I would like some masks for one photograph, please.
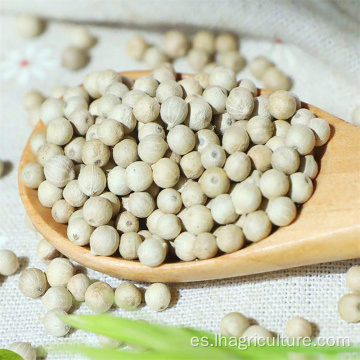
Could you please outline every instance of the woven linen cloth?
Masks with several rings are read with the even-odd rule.
[[[125,43],[137,32],[153,44],[161,46],[161,32],[173,28],[182,29],[189,34],[204,28],[216,31],[231,31],[240,34],[240,51],[248,61],[259,55],[266,55],[295,80],[293,90],[302,99],[348,121],[354,107],[360,104],[360,54],[359,1],[166,1],[39,1],[4,1],[0,2],[1,9],[0,28],[1,69],[0,118],[0,158],[8,163],[6,174],[0,181],[0,249],[7,248],[13,250],[20,257],[21,267],[15,275],[7,278],[0,277],[0,348],[7,347],[14,341],[27,341],[37,346],[68,342],[84,342],[97,345],[96,335],[73,330],[65,338],[57,339],[47,334],[41,322],[45,311],[40,299],[25,298],[18,289],[19,274],[27,267],[47,268],[36,256],[37,235],[26,227],[24,220],[25,214],[18,192],[17,171],[21,153],[32,129],[27,123],[27,115],[21,104],[24,94],[31,89],[37,89],[48,95],[57,84],[73,86],[81,83],[86,73],[92,70],[111,68],[121,71],[147,68],[142,64],[129,59],[125,52]],[[218,332],[220,319],[228,312],[239,311],[275,333],[284,334],[285,323],[295,316],[302,316],[316,324],[315,334],[325,337],[347,336],[355,343],[360,343],[360,324],[348,324],[339,318],[336,302],[348,291],[345,285],[345,274],[349,267],[360,263],[358,259],[237,278],[184,284],[169,284],[173,299],[170,308],[159,314],[144,306],[133,313],[114,308],[113,314],[157,323],[186,326]],[[90,50],[91,62],[84,70],[73,72],[62,68],[59,60],[68,40],[68,35],[74,23],[88,24],[90,30],[98,39],[98,44]],[[28,40],[21,38],[16,29],[16,15],[21,12],[32,12],[48,19],[48,29],[38,38]],[[87,269],[90,279],[105,281],[115,288],[124,280]],[[177,71],[191,72],[186,59],[175,61]],[[237,78],[251,78],[260,87],[261,83],[252,77],[246,67]],[[51,354],[47,359],[69,359],[68,354]],[[90,314],[86,304],[82,304],[75,314]],[[148,284],[136,283],[144,290]]]

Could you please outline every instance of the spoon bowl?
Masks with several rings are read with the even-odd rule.
[[[20,175],[25,164],[36,161],[36,157],[31,151],[29,138],[20,161],[18,178],[20,195],[25,208],[32,222],[41,235],[63,254],[69,258],[89,268],[121,278],[150,282],[188,282],[232,277],[278,270],[313,264],[360,257],[360,129],[314,106],[302,102],[302,107],[309,109],[318,117],[325,119],[331,127],[331,137],[326,145],[315,149],[314,155],[319,165],[319,173],[314,183],[314,192],[310,200],[301,206],[294,222],[288,226],[276,230],[264,240],[246,247],[236,252],[201,261],[166,263],[154,268],[148,267],[136,261],[130,261],[114,256],[108,257],[91,255],[89,248],[75,245],[67,239],[67,225],[57,223],[52,217],[50,209],[43,206],[38,200],[37,191],[23,186]],[[149,75],[150,71],[136,71],[120,73],[135,80],[140,76]],[[32,134],[47,127],[40,121],[34,129]],[[180,74],[178,78],[184,78],[191,75]],[[259,94],[269,92],[265,90],[258,90]]]

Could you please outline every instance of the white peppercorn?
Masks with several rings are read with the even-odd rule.
[[[159,312],[165,310],[170,304],[171,299],[171,295],[170,291],[166,285],[161,283],[154,283],[149,286],[145,292],[145,301],[147,305],[150,308],[155,311]]]
[[[106,89],[104,95],[109,94],[115,95],[117,97],[121,99],[129,90],[128,85],[127,87],[124,83],[116,82],[114,83],[109,85]]]
[[[346,285],[349,290],[357,294],[360,294],[360,266],[352,266],[348,271],[346,275]]]
[[[200,177],[204,170],[204,167],[202,166],[201,159],[201,154],[197,151],[193,151],[181,157],[180,164],[181,170],[188,179],[196,179]]]
[[[155,98],[157,88],[159,84],[159,82],[150,75],[145,75],[147,76],[142,76],[137,79],[134,83],[133,89],[139,90],[144,92],[150,96]]]
[[[195,135],[192,130],[188,127],[184,125],[177,125],[170,129],[167,136],[167,142],[171,150],[177,154],[184,155],[192,151],[195,146],[196,139]]]
[[[16,25],[18,30],[23,37],[27,38],[31,38],[39,36],[45,29],[46,25],[43,19],[31,14],[22,14],[17,16],[16,21]]]
[[[196,71],[200,71],[210,62],[211,58],[208,52],[205,51],[200,49],[193,48],[191,49],[190,49],[187,55],[187,59],[190,66],[190,67]]]
[[[217,34],[215,41],[215,47],[217,52],[221,53],[229,51],[237,51],[239,46],[237,37],[233,34],[229,33],[222,33],[218,35]]]
[[[162,120],[166,123],[169,129],[184,122],[188,114],[188,104],[181,98],[177,96],[171,96],[166,99],[162,104],[160,112]]]
[[[71,180],[65,187],[63,191],[63,196],[66,201],[72,206],[75,207],[79,207],[83,206],[88,197],[82,192],[78,184],[78,180]]]
[[[160,160],[164,155],[168,148],[168,144],[161,136],[155,135],[148,135],[141,139],[138,145],[138,152],[140,159],[149,164],[153,164]]]
[[[104,171],[99,167],[93,164],[91,165],[86,165],[80,172],[78,179],[78,184],[81,190],[85,195],[90,196],[98,195],[102,193],[105,188],[106,184],[106,177]]]
[[[209,86],[218,86],[230,91],[236,86],[236,77],[235,72],[227,67],[223,66],[219,66],[210,72]]]
[[[171,80],[174,81],[176,80],[176,73],[173,67],[170,63],[165,63],[163,64],[162,64],[154,70],[153,69],[152,75],[160,84],[165,81]]]
[[[0,250],[0,275],[7,276],[11,275],[15,273],[19,267],[19,263],[18,258],[14,252],[13,251],[4,249],[5,250]]]
[[[121,256],[125,259],[129,260],[133,260],[137,259],[138,255],[137,256],[138,250],[138,249],[143,240],[139,234],[133,231],[129,231],[131,232],[125,232],[125,233],[121,235],[119,250]]]
[[[259,56],[255,58],[250,62],[249,67],[251,74],[257,78],[258,79],[262,79],[267,69],[273,66],[273,64],[269,59],[264,56]]]
[[[169,61],[169,59],[167,55],[161,50],[154,46],[153,46],[146,49],[144,55],[144,61],[147,66],[151,69],[154,69],[163,64]]]
[[[245,66],[246,64],[246,59],[236,50],[221,52],[219,61],[220,65],[228,67],[236,73],[240,72]]]
[[[257,210],[246,215],[246,217],[242,228],[246,239],[252,242],[256,242],[264,239],[270,234],[272,229],[272,225],[266,212],[262,210]]]
[[[54,185],[58,187],[63,187],[67,185],[70,181],[74,179],[75,175],[74,166],[73,162],[70,159],[63,155],[56,155],[47,160],[44,169],[44,173],[47,180]]]
[[[123,233],[133,232],[137,232],[139,229],[139,221],[133,214],[128,211],[123,211],[125,212],[120,213],[116,220],[116,224],[117,230],[121,231]]]
[[[16,342],[12,344],[11,344],[9,348],[9,350],[14,352],[19,355],[20,355],[23,360],[36,360],[36,350],[32,347],[30,343],[22,342]]]
[[[262,172],[258,170],[253,170],[250,176],[246,178],[243,182],[246,183],[252,184],[258,186],[256,187],[260,187],[260,180],[262,176]]]
[[[265,342],[267,338],[268,339],[272,338],[274,336],[266,329],[258,325],[253,325],[249,327],[243,332],[242,337],[248,339],[248,341],[260,343],[260,344]]]
[[[188,49],[189,43],[188,45],[188,40],[185,34],[182,32],[178,30],[170,30],[164,34],[163,41],[162,39],[163,48],[165,52],[170,58],[174,58],[183,57],[186,53]]]
[[[157,101],[161,104],[168,98],[172,96],[176,96],[182,98],[183,96],[183,92],[182,88],[180,84],[173,80],[166,80],[159,85],[156,90],[156,97]]]
[[[227,193],[230,187],[230,181],[225,172],[222,168],[218,167],[212,167],[206,170],[205,170],[201,177],[199,181],[201,186],[202,191],[209,197],[213,198],[221,194]]]
[[[252,94],[255,98],[257,95],[257,89],[255,84],[252,80],[248,79],[241,79],[238,84],[239,87],[248,89]],[[255,103],[255,99],[254,97],[254,101]],[[259,99],[257,98],[256,98],[257,100]]]
[[[225,89],[217,86],[214,86],[206,88],[202,95],[203,99],[207,102],[208,102],[212,109],[213,114],[222,114],[225,110],[226,105],[226,101],[228,93]]]
[[[117,195],[122,196],[129,194],[131,190],[126,184],[126,170],[119,166],[115,166],[108,174],[107,183],[109,190],[113,193]]]
[[[30,139],[30,147],[33,154],[37,156],[41,147],[46,144],[46,132],[44,131],[38,131],[32,135]]]
[[[196,257],[193,250],[194,243],[196,239],[196,236],[188,232],[181,232],[183,233],[179,234],[173,242],[172,245],[175,251],[176,256],[181,260],[186,261],[190,261],[195,260]]]
[[[122,77],[115,71],[111,69],[107,69],[100,72],[96,78],[96,83],[99,93],[103,95],[108,87],[109,86],[114,83],[121,82],[122,82]]]
[[[226,103],[226,110],[234,119],[239,120],[244,119],[248,119],[252,113],[254,109],[254,98],[252,93],[247,89],[242,87],[238,87],[231,90],[227,98]]]
[[[126,45],[126,51],[129,57],[133,59],[138,61],[143,60],[145,52],[149,46],[145,40],[141,37],[137,35],[128,40],[128,41]]]
[[[278,148],[286,146],[285,145],[285,137],[279,136],[275,136],[271,138],[266,142],[265,146],[269,148],[272,152],[276,151]]]
[[[152,165],[153,175],[154,182],[161,188],[169,188],[174,186],[178,181],[180,177],[180,170],[178,165],[173,161],[167,158],[162,158]]]
[[[47,311],[49,311],[55,309],[60,309],[65,311],[66,312],[71,308],[72,304],[72,298],[71,294],[65,287],[61,286],[56,286],[49,288],[41,299],[44,306]]]
[[[69,158],[71,160],[75,162],[80,163],[82,162],[82,148],[86,141],[83,137],[76,137],[67,144],[64,149],[65,156]]]
[[[174,189],[169,188],[161,191],[160,192],[157,197],[157,205],[160,210],[165,214],[176,214],[181,210],[182,204],[181,194],[176,190]]]
[[[273,135],[275,128],[273,122],[266,117],[262,116],[255,116],[248,121],[247,126],[247,131],[250,137],[251,141],[255,144],[265,144]]]
[[[67,314],[66,312],[60,309],[51,309],[53,310],[48,311],[42,321],[45,328],[48,333],[54,336],[59,337],[65,336],[70,330],[70,326],[64,322],[58,317],[61,316],[66,316]]]
[[[183,218],[183,222],[185,227],[187,231],[195,235],[198,235],[206,232],[210,232],[213,227],[214,223],[211,213],[209,209],[203,205],[194,205],[190,207],[185,213]]]
[[[219,224],[227,224],[234,223],[238,217],[235,211],[235,208],[233,204],[231,196],[228,194],[221,194],[216,197],[212,200],[211,211],[212,216],[215,222]]]
[[[45,180],[44,171],[43,167],[39,164],[34,162],[30,162],[25,165],[21,171],[21,180],[24,185],[29,188],[36,189],[40,186],[41,183]]]
[[[122,282],[117,288],[115,292],[115,304],[119,307],[123,309],[128,311],[132,311],[136,309],[140,304],[142,299],[142,296],[140,290],[133,284],[129,282]]]
[[[43,123],[46,125],[52,120],[63,117],[64,114],[63,109],[63,101],[59,99],[49,97],[51,98],[46,99],[41,105],[40,112],[40,117]]]
[[[352,111],[351,118],[351,123],[356,126],[359,127],[360,127],[360,106],[358,106]]]
[[[105,119],[99,126],[97,129],[97,136],[100,141],[106,145],[111,146],[113,146],[120,142],[119,141],[123,139],[124,135],[124,129],[122,124],[116,120],[112,119]]]
[[[165,240],[172,240],[174,239],[180,234],[181,230],[181,224],[180,220],[176,215],[172,214],[165,214],[158,218],[156,229],[158,231],[155,233]]]
[[[230,180],[238,182],[242,181],[248,177],[251,171],[251,162],[250,157],[246,154],[242,152],[236,151],[228,157],[225,163],[224,169],[226,173]]]
[[[307,155],[305,156],[301,156],[300,159],[300,163],[298,171],[302,172],[303,173],[311,179],[313,180],[316,178],[318,171],[318,165],[313,155]]]
[[[145,96],[141,96],[135,103],[133,107],[133,113],[136,119],[140,122],[144,123],[148,123],[156,120],[160,113],[160,106],[156,99],[147,95]]]
[[[121,100],[117,97],[111,94],[107,94],[102,96],[102,97],[98,99],[97,108],[98,106],[98,113],[101,117],[108,118],[111,111],[116,105],[120,105],[121,104]]]
[[[237,251],[243,247],[245,240],[243,232],[240,227],[233,224],[227,224],[229,225],[222,226],[216,230],[216,241],[218,246],[220,250],[226,253],[231,253]],[[211,207],[213,208],[215,205]]]
[[[64,150],[60,146],[50,143],[45,143],[39,150],[37,157],[37,161],[38,161],[40,165],[44,167],[47,161],[52,157],[56,155],[64,155]]]
[[[160,125],[154,122],[149,123],[145,124],[140,123],[138,123],[143,125],[139,128],[138,129],[138,140],[140,141],[144,138],[149,135],[156,135],[162,137],[164,140],[165,138],[165,132],[164,128]]]
[[[353,293],[351,294],[347,294],[345,295],[339,300],[338,305],[338,310],[340,317],[344,320],[349,323],[356,323],[360,321],[360,295],[358,294]]]
[[[83,145],[82,152],[82,159],[84,164],[89,165],[95,164],[100,167],[106,165],[110,158],[111,153],[109,147],[99,140],[97,139],[93,139],[88,141]]]
[[[103,225],[96,228],[92,233],[90,237],[90,246],[91,254],[93,255],[110,256],[114,254],[117,250],[119,246],[119,235],[117,231],[114,227],[107,225]]]
[[[250,158],[254,168],[259,171],[263,172],[271,168],[271,164],[272,156],[273,155],[272,150],[268,147],[264,145],[256,145],[252,147],[251,147],[249,151],[247,153],[248,157]]]
[[[39,242],[37,246],[37,257],[43,262],[47,264],[49,264],[51,260],[60,256],[61,255],[54,246],[49,243],[45,238],[42,238]]]
[[[111,220],[112,216],[112,206],[109,200],[103,197],[97,196],[93,196],[88,199],[85,203],[83,207],[83,218],[87,221],[89,225],[96,227],[107,224]]]
[[[147,217],[146,224],[147,228],[152,234],[156,234],[157,232],[157,223],[160,217],[165,214],[161,211],[162,210],[156,209],[156,210],[152,212],[148,218]]]
[[[224,150],[220,145],[214,144],[208,144],[202,152],[201,155],[201,162],[204,168],[208,169],[212,167],[223,167],[225,163],[226,159],[226,154]]]
[[[207,88],[209,84],[210,74],[204,71],[202,71],[200,72],[194,76],[194,79],[197,80],[203,89]]]
[[[39,108],[43,102],[44,102],[45,98],[41,92],[34,90],[30,90],[32,91],[28,91],[25,96],[23,102],[23,104],[26,110],[30,110],[35,108]]]
[[[261,203],[262,197],[261,193],[259,189],[256,185],[247,182],[243,182],[236,185],[231,193],[231,196],[235,207],[236,213],[240,215],[249,213],[257,210]]]
[[[73,265],[68,259],[62,258],[54,258],[50,263],[47,268],[45,272],[46,274],[47,280],[50,286],[66,286],[69,280],[74,274],[75,270]]]
[[[117,165],[125,169],[131,164],[136,161],[138,154],[138,147],[136,142],[130,139],[124,139],[114,146],[113,151],[113,157],[116,164]]]
[[[87,275],[80,273],[71,277],[69,281],[68,280],[67,288],[69,292],[73,295],[76,301],[84,301],[85,299],[85,294],[87,289],[90,285],[90,280]]]
[[[167,252],[167,245],[160,237],[150,236],[141,243],[138,248],[138,257],[140,262],[145,265],[149,267],[154,267],[159,265],[163,263],[165,259]]]
[[[297,172],[290,175],[290,184],[289,197],[296,203],[297,203],[301,204],[306,202],[311,196],[313,192],[313,184],[310,178],[305,175],[301,172]]]
[[[80,108],[82,108],[86,110],[88,109],[88,104],[86,100],[85,100],[83,96],[73,96],[69,98],[65,101],[65,99],[63,105],[64,116],[68,119],[72,113],[76,110]]]
[[[97,41],[95,37],[90,33],[87,27],[83,26],[76,26],[71,30],[69,38],[69,42],[70,44],[79,48],[85,49],[89,49],[95,45]]]
[[[269,111],[274,118],[279,119],[288,119],[294,115],[296,111],[296,99],[288,92],[284,90],[279,90],[271,94],[268,101],[268,107]]]
[[[85,90],[87,91],[92,98],[96,99],[100,97],[101,95],[99,91],[97,83],[97,79],[100,73],[100,71],[92,71],[86,75],[83,82]]]
[[[242,314],[237,312],[233,312],[226,314],[222,319],[220,323],[220,331],[222,335],[231,336],[238,338],[240,338],[244,332],[250,325],[249,319]]]
[[[289,130],[286,136],[285,145],[293,148],[298,151],[299,155],[308,155],[312,151],[315,146],[316,141],[314,133],[310,128],[305,125],[299,124],[297,125],[293,125]]]
[[[295,219],[297,210],[295,205],[293,201],[288,197],[283,196],[270,201],[267,209],[267,213],[271,222],[275,225],[280,226],[287,226]]]
[[[186,208],[188,208],[194,205],[203,205],[206,203],[207,197],[204,193],[201,188],[201,185],[197,182],[190,180],[184,185],[184,186],[181,192],[181,195],[183,203]]]
[[[54,220],[59,223],[66,224],[67,224],[70,217],[74,211],[74,207],[69,204],[66,200],[63,199],[56,201],[52,208],[51,213]]]
[[[145,218],[149,216],[153,211],[155,207],[155,202],[153,198],[149,193],[145,192],[133,192],[129,197],[129,211],[135,216],[139,218]]]
[[[40,270],[36,268],[29,268],[22,272],[19,279],[19,289],[24,295],[32,298],[36,298],[42,295],[46,291],[48,284],[47,279],[44,273]]]
[[[87,66],[90,60],[89,54],[86,50],[73,46],[69,46],[63,50],[62,57],[62,66],[70,70],[71,70],[75,71],[83,68]]]
[[[193,38],[192,43],[193,48],[203,50],[211,54],[215,52],[215,38],[214,34],[208,31],[203,30],[196,33]]]
[[[44,180],[39,186],[38,191],[38,197],[41,204],[46,207],[50,207],[51,209],[56,202],[62,198],[63,194],[63,190],[50,183],[48,180]]]
[[[305,338],[311,338],[312,334],[312,327],[310,322],[305,319],[301,317],[295,317],[289,321],[286,325],[286,336],[289,338],[298,338],[296,339]]]
[[[193,246],[193,250],[195,257],[202,260],[206,259],[214,258],[218,251],[218,247],[216,241],[216,239],[214,235],[208,232],[205,232],[198,234],[194,242]]]
[[[283,90],[288,90],[292,87],[292,82],[290,78],[279,69],[275,66],[269,66],[265,71],[261,79],[265,88],[272,91]]]
[[[238,151],[241,152],[245,151],[248,148],[250,140],[248,135],[246,131],[237,126],[233,126],[224,131],[222,142],[222,146],[225,150],[227,153],[232,154]]]
[[[67,235],[68,239],[74,244],[81,246],[83,246],[89,244],[91,235],[94,230],[93,226],[89,225],[85,219],[81,217],[77,218],[72,220],[73,221],[68,220]]]
[[[301,124],[309,126],[308,125],[310,120],[316,116],[310,110],[303,108],[299,109],[298,109],[291,119],[291,125]]]
[[[218,137],[215,133],[214,131],[207,129],[202,129],[196,133],[197,140],[197,144],[195,148],[195,149],[201,153],[205,148],[208,144],[212,143],[220,145],[220,141]]]
[[[285,196],[289,189],[289,178],[282,171],[274,169],[270,169],[263,173],[260,180],[260,189],[263,195],[264,196],[269,199],[275,199],[281,196]]]
[[[98,334],[97,337],[99,344],[105,348],[114,349],[118,348],[124,344],[123,342],[116,339],[111,338],[103,335]]]
[[[205,101],[201,99],[196,99],[189,102],[189,111],[185,122],[191,129],[196,131],[201,130],[206,128],[210,125],[212,117],[212,111],[210,105]]]
[[[269,97],[263,96],[267,94],[264,94],[257,97],[254,97],[254,108],[252,114],[248,117],[251,118],[258,115],[264,116],[270,119],[271,121],[272,117],[272,116],[269,111],[268,106],[268,98]],[[254,96],[256,96],[255,90],[256,91],[257,91],[256,86],[253,90],[255,94]]]
[[[104,282],[99,281],[90,285],[87,289],[85,293],[85,301],[90,310],[96,313],[104,313],[108,311],[112,306],[114,302],[114,291],[109,285]]]
[[[213,116],[212,123],[213,126],[215,127],[214,130],[217,134],[224,134],[225,131],[229,128],[236,123],[234,118],[231,117],[229,113],[225,112],[224,113]],[[246,127],[243,129],[246,130]]]
[[[316,142],[315,146],[321,146],[323,145],[329,140],[330,136],[330,131],[331,133],[330,127],[326,120],[325,120],[321,118],[311,118],[309,121],[308,125],[313,131],[315,135]]]

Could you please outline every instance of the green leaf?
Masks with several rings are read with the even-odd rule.
[[[23,358],[19,355],[16,353],[6,349],[0,349],[0,360],[23,360]]]
[[[324,346],[314,346],[314,343],[300,346],[285,346],[277,344],[273,346],[249,346],[246,350],[240,349],[236,346],[216,346],[216,338],[214,334],[188,328],[157,325],[106,315],[82,315],[78,316],[72,315],[61,318],[66,322],[74,327],[100,334],[123,341],[129,344],[137,344],[149,350],[142,352],[121,351],[110,349],[93,348],[85,346],[73,345],[67,345],[66,350],[83,353],[93,359],[104,359],[111,360],[115,359],[128,360],[180,360],[184,359],[191,360],[264,360],[283,360],[296,359],[296,353],[302,354],[300,358],[309,360],[316,359],[326,360],[339,359],[339,355],[353,353],[351,360],[360,359],[360,348],[356,347]],[[194,336],[198,339],[207,338],[208,346],[192,346],[191,340]],[[289,353],[295,354],[291,358]]]

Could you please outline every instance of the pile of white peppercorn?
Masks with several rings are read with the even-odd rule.
[[[165,33],[162,40],[162,48],[157,47],[148,43],[141,36],[137,35],[128,40],[126,49],[128,56],[137,61],[144,61],[147,66],[152,69],[156,68],[167,62],[173,61],[179,58],[186,56],[189,64],[194,71],[201,71],[197,76],[198,80],[208,77],[210,72],[216,67],[221,66],[225,66],[231,69],[236,73],[240,72],[246,66],[247,60],[239,53],[239,41],[238,37],[230,33],[221,33],[217,35],[210,31],[202,30],[193,35],[191,42],[189,37],[181,31],[173,29]],[[255,77],[263,82],[265,88],[273,91],[280,90],[290,90],[293,81],[268,59],[264,56],[258,56],[251,61],[249,65],[250,71]]]
[[[265,239],[275,227],[288,225],[295,219],[298,205],[307,201],[313,193],[312,180],[317,176],[318,167],[312,152],[316,146],[323,146],[330,137],[330,128],[327,122],[301,106],[299,99],[292,93],[283,90],[258,96],[256,86],[248,79],[237,81],[234,71],[226,67],[215,67],[207,79],[187,78],[177,81],[174,69],[169,63],[134,81],[111,70],[92,72],[86,76],[83,87],[66,88],[61,98],[50,97],[41,104],[41,118],[48,130],[34,133],[30,145],[39,162],[26,164],[20,175],[25,186],[38,190],[38,197],[42,205],[51,208],[54,221],[68,225],[67,234],[70,241],[80,246],[89,246],[93,255],[111,256],[119,251],[121,257],[130,260],[137,259],[146,266],[157,266],[164,262],[169,251],[182,261],[211,258],[221,253],[230,253],[241,249],[246,241],[255,242]]]
[[[141,290],[131,282],[122,282],[115,290],[105,282],[99,281],[91,281],[88,276],[80,272],[76,273],[75,268],[71,261],[64,257],[45,239],[39,234],[39,242],[37,248],[37,257],[48,266],[45,272],[37,268],[29,268],[22,272],[19,279],[19,289],[25,296],[36,299],[40,297],[47,312],[42,321],[47,333],[57,337],[65,336],[71,328],[59,319],[57,315],[65,315],[72,308],[75,303],[85,302],[89,309],[96,313],[105,313],[115,306],[127,311],[136,310],[140,305],[143,298]],[[144,299],[147,306],[154,311],[163,311],[170,305],[171,297],[170,291],[165,284],[155,283],[146,288]],[[18,260],[15,254],[7,250],[1,250],[0,255],[0,274],[9,275],[15,272],[18,267]]]

